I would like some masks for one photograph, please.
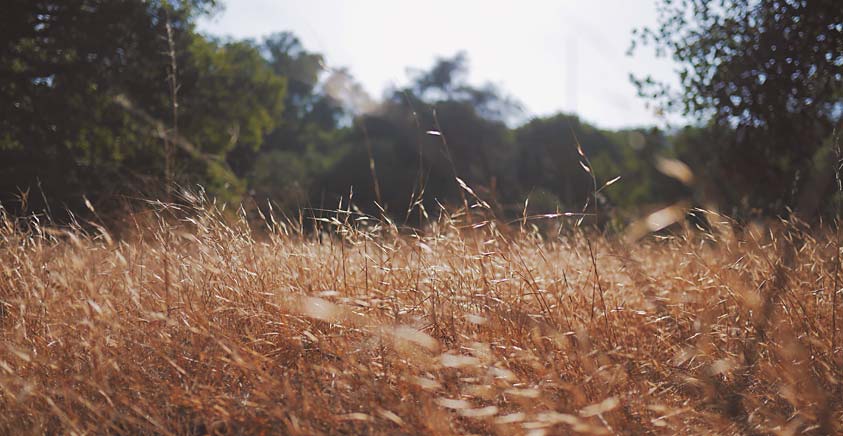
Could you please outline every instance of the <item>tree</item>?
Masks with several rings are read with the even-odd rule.
[[[216,195],[237,195],[243,184],[230,170],[225,160],[234,149],[260,147],[265,133],[273,128],[282,112],[286,81],[271,69],[253,44],[246,42],[227,43],[206,39],[194,31],[196,17],[212,10],[215,2],[204,0],[168,1],[112,0],[24,1],[12,0],[0,15],[0,160],[0,200],[7,209],[15,207],[14,194],[41,189],[44,195],[28,196],[36,210],[48,207],[39,201],[44,197],[55,204],[54,213],[81,208],[83,194],[93,202],[113,202],[118,194],[156,195],[162,192],[164,149],[161,138],[174,135],[171,115],[174,97],[167,87],[171,59],[166,53],[172,41],[178,67],[179,136],[185,139],[177,152],[181,184],[203,183]]]
[[[676,91],[651,79],[634,79],[642,95],[655,99],[664,107],[691,116],[717,132],[713,134],[720,142],[709,145],[712,158],[699,170],[704,173],[715,171],[728,175],[720,187],[738,192],[742,205],[769,213],[782,213],[797,202],[799,190],[804,188],[805,175],[812,170],[812,159],[840,121],[843,108],[843,9],[837,0],[661,0],[659,10],[659,26],[654,29],[646,29],[639,35],[638,42],[654,45],[661,56],[670,53],[679,66],[680,89]],[[734,133],[725,137],[720,133],[728,129]]]
[[[380,186],[385,187],[382,193],[383,201],[391,210],[402,218],[407,206],[419,193],[424,192],[424,204],[428,211],[437,210],[436,202],[458,204],[461,191],[454,177],[459,177],[491,200],[505,200],[517,196],[514,161],[516,150],[504,119],[518,111],[518,106],[492,86],[476,87],[466,83],[467,59],[463,54],[458,54],[450,58],[439,58],[429,70],[415,72],[408,86],[388,91],[383,102],[375,104],[355,89],[354,85],[335,78],[331,86],[345,92],[344,96],[349,105],[363,110],[354,123],[354,133],[348,138],[354,146],[333,171],[323,179],[329,190],[337,195],[347,193],[349,184],[355,186],[355,199],[365,208],[376,200],[366,151],[371,146]],[[439,132],[429,136],[429,131]]]
[[[615,153],[609,139],[595,128],[581,122],[576,116],[558,114],[550,117],[534,119],[516,130],[516,138],[519,148],[518,168],[520,184],[529,191],[541,192],[547,204],[541,205],[534,202],[534,206],[544,208],[539,212],[546,213],[558,207],[566,211],[577,210],[582,207],[593,189],[591,176],[581,167],[576,144],[578,140],[591,159],[606,153]]]
[[[271,199],[278,206],[289,211],[296,208],[304,207],[316,193],[316,181],[346,150],[340,142],[344,133],[339,125],[343,112],[340,104],[324,92],[323,74],[325,70],[322,55],[306,50],[299,39],[291,33],[285,32],[271,35],[262,41],[259,48],[274,74],[287,78],[288,87],[284,102],[285,110],[277,120],[277,126],[265,135],[261,150],[245,149],[232,156],[231,163],[236,172],[248,179],[250,191],[261,206]]]
[[[197,145],[200,152],[215,159],[217,163],[210,165],[204,164],[196,171],[185,171],[186,175],[199,174],[192,182],[206,184],[210,192],[225,199],[236,200],[245,190],[244,174],[239,173],[229,166],[244,154],[257,152],[264,145],[266,136],[279,124],[285,108],[284,101],[287,88],[286,78],[276,73],[268,62],[261,54],[259,47],[248,41],[237,41],[221,43],[196,36],[185,54],[181,90],[184,95],[180,104],[184,109],[182,133]],[[185,159],[186,164],[197,164],[201,162],[196,159]]]

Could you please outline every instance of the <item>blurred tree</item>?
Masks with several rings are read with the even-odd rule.
[[[317,179],[341,157],[345,149],[340,142],[345,133],[339,123],[345,112],[340,104],[322,89],[322,75],[325,70],[322,55],[307,51],[295,35],[285,32],[271,35],[260,44],[261,50],[274,74],[287,78],[288,88],[284,101],[285,109],[283,115],[277,119],[277,126],[265,135],[262,149],[240,149],[230,160],[236,172],[248,178],[251,193],[261,206],[271,199],[279,207],[289,210],[306,206],[318,193]]]
[[[236,200],[245,190],[244,174],[238,173],[227,165],[246,153],[255,153],[264,145],[266,136],[275,129],[284,112],[284,99],[287,88],[287,79],[276,73],[266,59],[262,57],[258,46],[248,41],[238,41],[222,43],[195,35],[183,58],[179,104],[182,109],[180,132],[197,146],[202,154],[209,155],[219,162],[213,166],[218,174],[209,173],[210,167],[206,165],[204,174],[199,167],[191,171],[188,165],[201,163],[196,159],[183,159],[187,165],[182,172],[186,181],[205,183],[210,192],[228,200]],[[191,173],[200,175],[190,179]]]
[[[53,213],[61,213],[66,206],[77,211],[85,194],[93,201],[114,201],[117,193],[156,195],[162,191],[164,151],[161,136],[169,135],[173,95],[166,89],[171,60],[166,54],[169,44],[166,27],[169,23],[178,66],[179,134],[188,140],[179,142],[181,183],[203,183],[219,194],[236,194],[242,184],[227,167],[225,157],[234,147],[259,147],[264,133],[273,127],[284,106],[285,80],[267,67],[257,48],[247,42],[225,43],[207,40],[193,30],[196,16],[213,11],[214,1],[198,0],[175,2],[126,0],[12,1],[5,5],[0,18],[0,137],[0,199],[7,208],[15,207],[14,192],[39,189],[56,204]],[[30,195],[31,204],[40,210],[42,195]]]
[[[508,96],[504,95],[502,91],[492,84],[486,84],[480,87],[472,86],[467,83],[468,66],[468,56],[463,52],[459,52],[452,57],[438,59],[429,71],[417,70],[413,71],[412,83],[408,90],[425,102],[446,101],[455,101],[470,104],[479,115],[489,120],[508,121],[519,115],[522,111],[521,104]]]
[[[429,69],[412,72],[408,86],[389,90],[381,101],[370,98],[345,70],[325,68],[321,54],[308,51],[292,33],[278,33],[260,41],[211,39],[195,32],[195,18],[214,9],[213,1],[70,0],[66,1],[12,1],[0,20],[0,198],[6,208],[15,207],[13,193],[30,189],[30,208],[43,209],[39,187],[54,204],[54,215],[64,209],[81,210],[85,194],[102,212],[122,193],[154,198],[164,193],[165,137],[175,144],[175,182],[185,185],[197,183],[222,200],[236,203],[247,191],[261,207],[270,199],[287,211],[310,206],[331,208],[353,188],[355,204],[376,215],[375,175],[384,207],[396,218],[419,218],[418,199],[428,212],[437,211],[437,203],[459,205],[463,193],[454,177],[462,178],[503,216],[521,215],[524,197],[532,192],[537,212],[580,209],[591,192],[591,178],[579,164],[574,138],[578,139],[589,156],[600,184],[620,174],[625,180],[603,193],[602,202],[627,208],[664,201],[673,194],[673,188],[652,167],[653,156],[671,152],[661,132],[644,130],[613,132],[600,130],[566,114],[537,118],[515,129],[510,128],[522,114],[519,104],[492,85],[469,85],[466,55],[438,59]],[[167,53],[172,45],[177,66],[178,140],[174,134],[172,89],[168,89],[173,60]],[[377,165],[376,175],[370,168],[371,160]]]
[[[782,213],[796,202],[800,190],[804,191],[805,174],[812,170],[812,158],[840,121],[843,105],[843,8],[838,0],[661,0],[659,8],[659,26],[654,29],[644,29],[636,41],[654,45],[661,56],[669,52],[678,64],[681,88],[678,92],[649,78],[633,79],[642,95],[656,99],[664,109],[680,111],[707,123],[707,139],[717,141],[703,145],[707,150],[695,152],[697,157],[706,152],[712,159],[705,159],[699,172],[721,174],[720,187],[738,194],[721,193],[720,198],[729,200],[731,204],[770,213]]]
[[[558,207],[566,211],[579,210],[593,191],[592,177],[581,167],[576,145],[578,139],[586,153],[592,161],[605,154],[613,154],[607,159],[597,159],[603,162],[616,161],[618,151],[604,134],[592,126],[582,123],[576,116],[560,114],[551,117],[535,119],[516,129],[516,138],[520,151],[518,171],[521,185],[528,190],[538,189],[556,195]],[[597,176],[607,179],[615,176],[615,171],[604,166]]]
[[[326,174],[323,180],[328,191],[337,194],[348,193],[348,185],[354,185],[357,204],[369,207],[375,199],[372,177],[368,170],[367,142],[372,148],[384,201],[396,215],[402,215],[416,194],[424,192],[424,204],[428,211],[436,210],[436,201],[457,203],[461,197],[455,176],[461,178],[492,201],[512,198],[517,195],[517,182],[513,163],[516,151],[511,133],[504,122],[505,118],[518,112],[518,106],[492,86],[476,87],[466,84],[467,59],[462,53],[453,57],[438,59],[429,71],[416,71],[408,87],[390,90],[381,104],[375,104],[358,91],[355,86],[335,78],[330,87],[344,90],[344,99],[358,117],[354,123],[354,129],[349,139],[354,145],[332,173]]]
[[[604,192],[614,206],[618,207],[626,218],[639,218],[642,212],[687,198],[693,194],[679,181],[661,172],[658,168],[658,160],[664,158],[678,158],[673,140],[674,135],[668,137],[660,130],[656,128],[633,129],[605,132],[619,152],[616,159],[607,164],[613,171],[602,170],[603,178],[609,178],[615,173],[623,178]],[[601,174],[599,162],[594,162],[598,175]]]
[[[528,214],[541,214],[555,211],[578,212],[592,199],[594,186],[590,175],[581,164],[581,159],[577,151],[578,141],[591,163],[591,169],[597,180],[599,210],[602,221],[609,219],[619,222],[637,218],[643,213],[685,197],[689,194],[682,184],[659,172],[656,164],[658,157],[669,157],[674,154],[670,142],[663,132],[655,128],[612,131],[599,129],[584,122],[574,115],[559,114],[552,116],[534,119],[515,130],[519,155],[516,162],[522,194],[514,199],[523,201],[523,196],[529,196]],[[617,177],[621,177],[609,186],[604,185]],[[522,208],[511,212],[522,213]]]

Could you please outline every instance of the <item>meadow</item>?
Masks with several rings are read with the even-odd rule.
[[[842,432],[840,335],[835,290],[839,288],[839,241],[833,228],[783,221],[741,226],[712,213],[708,233],[682,228],[633,240],[581,226],[568,217],[501,223],[476,206],[429,218],[423,230],[409,231],[384,218],[366,217],[346,205],[320,220],[265,218],[258,224],[201,198],[183,205],[151,204],[148,211],[130,216],[120,238],[94,222],[59,228],[35,219],[0,219],[0,434],[830,434]]]

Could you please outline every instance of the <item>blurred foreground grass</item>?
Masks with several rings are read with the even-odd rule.
[[[229,220],[213,205],[200,203],[190,208],[169,206],[135,219],[136,229],[118,241],[103,230],[49,230],[32,221],[0,220],[0,434],[133,434],[649,434],[832,434],[841,430],[841,358],[833,293],[838,286],[837,247],[832,233],[787,223],[736,230],[715,218],[712,235],[690,234],[631,242],[578,229],[551,236],[474,217],[444,215],[423,233],[403,234],[389,222],[378,222],[343,213],[317,224],[325,231],[313,233],[268,218],[268,231],[251,229],[245,221]]]

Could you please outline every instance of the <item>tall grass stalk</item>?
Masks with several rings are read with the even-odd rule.
[[[173,168],[174,162],[174,145],[171,138],[179,138],[178,124],[179,120],[178,92],[179,88],[178,81],[178,68],[174,35],[169,2],[165,1],[163,4],[163,9],[165,16],[165,24],[167,48],[166,54],[168,58],[169,62],[167,74],[167,81],[169,89],[171,112],[171,134],[164,136],[165,152],[165,188],[166,198],[168,202],[172,202],[172,190],[174,186]]]

